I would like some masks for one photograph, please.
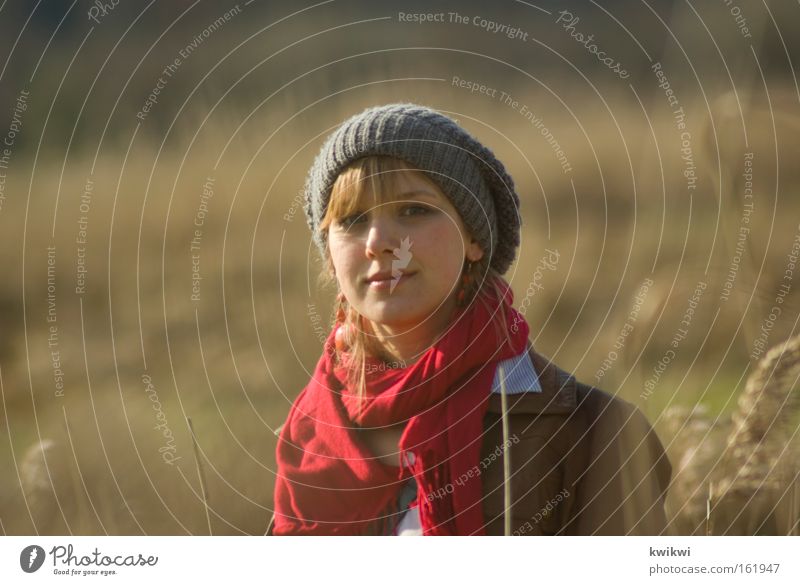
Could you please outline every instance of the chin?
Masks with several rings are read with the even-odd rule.
[[[393,307],[391,301],[386,303],[380,303],[384,306],[371,306],[363,314],[371,321],[387,327],[408,327],[419,324],[432,314],[433,308],[430,310],[421,309],[418,302],[412,300],[410,303],[398,303]]]

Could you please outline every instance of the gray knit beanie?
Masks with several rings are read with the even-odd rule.
[[[374,155],[385,155],[398,158],[421,170],[436,183],[452,202],[470,233],[490,258],[490,266],[501,274],[505,273],[513,261],[520,242],[519,198],[514,189],[513,180],[493,153],[447,116],[424,106],[405,103],[370,108],[346,120],[326,141],[310,169],[305,186],[305,213],[315,241],[324,258],[327,234],[317,229],[327,209],[333,184],[342,170],[356,159]]]

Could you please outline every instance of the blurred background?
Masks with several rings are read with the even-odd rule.
[[[798,449],[800,350],[796,341],[800,283],[800,103],[796,67],[800,60],[800,7],[796,3],[564,1],[445,2],[99,1],[0,2],[0,378],[0,528],[4,534],[264,534],[271,514],[275,433],[310,377],[330,328],[333,290],[318,287],[319,261],[301,208],[304,176],[324,138],[341,120],[371,105],[411,100],[446,112],[495,151],[514,177],[522,201],[523,237],[518,259],[507,275],[538,350],[578,377],[638,405],[656,428],[675,468],[668,509],[675,534],[795,534],[799,533]]]

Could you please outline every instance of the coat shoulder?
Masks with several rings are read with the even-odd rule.
[[[582,434],[577,440],[585,457],[575,478],[576,496],[572,530],[577,534],[664,534],[667,526],[664,505],[667,491],[671,480],[672,468],[661,441],[642,410],[632,403],[593,386],[576,381],[576,420],[581,420]]]

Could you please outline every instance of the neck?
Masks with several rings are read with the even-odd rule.
[[[390,325],[373,322],[371,324],[377,342],[382,351],[381,357],[384,361],[396,363],[395,367],[408,367],[414,363],[444,334],[451,322],[456,309],[455,299],[449,299],[433,314],[423,322],[411,325]]]

